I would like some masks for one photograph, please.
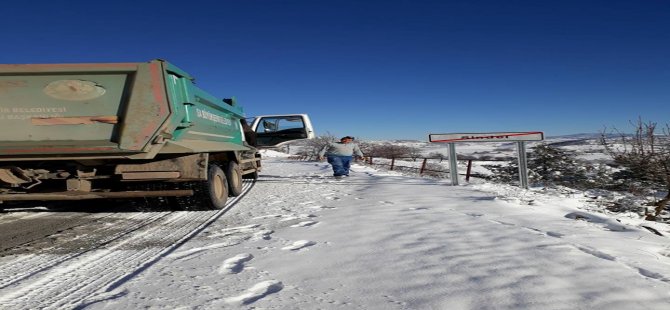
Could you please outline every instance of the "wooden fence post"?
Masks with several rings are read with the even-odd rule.
[[[394,167],[395,158],[393,158],[391,159],[391,163],[390,170],[392,171]]]
[[[470,177],[471,173],[472,161],[471,159],[469,160],[468,161],[468,162],[466,174],[466,182],[469,182]]]
[[[420,175],[422,175],[426,167],[427,162],[427,158],[424,158],[423,161],[419,174]]]

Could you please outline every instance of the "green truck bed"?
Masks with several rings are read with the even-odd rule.
[[[193,84],[193,78],[175,66],[163,61],[156,60],[146,63],[28,65],[0,65],[0,157],[11,157],[13,161],[22,156],[30,158],[46,154],[61,154],[65,156],[98,155],[105,154],[123,156],[141,153],[182,152],[180,148],[153,151],[151,147],[166,140],[179,144],[194,145],[191,141],[199,141],[203,147],[217,148],[221,142],[228,148],[244,150],[239,120],[244,117],[243,110],[232,100],[220,100],[201,90]],[[142,158],[147,156],[135,155]]]

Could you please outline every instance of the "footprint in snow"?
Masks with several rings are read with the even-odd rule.
[[[500,221],[494,220],[488,220],[491,222],[507,226],[515,226],[517,225],[512,223]]]
[[[271,238],[271,234],[275,232],[272,230],[264,229],[255,233],[251,239],[253,240],[251,241],[266,240],[270,240]]]
[[[670,279],[667,278],[663,275],[659,273],[654,272],[643,268],[638,268],[638,273],[639,271],[640,275],[653,279],[660,280],[666,282],[670,282]]]
[[[290,221],[298,219],[303,219],[317,217],[316,215],[310,214],[297,214],[292,215],[288,215],[279,221],[282,222]]]
[[[266,215],[254,217],[251,219],[259,219],[274,218],[278,218],[283,216],[283,214],[268,214],[270,215]]]
[[[316,244],[316,242],[307,240],[298,240],[300,241],[296,241],[292,244],[288,246],[282,248],[282,250],[288,250],[295,251],[311,246]]]
[[[315,209],[336,209],[335,207],[329,206],[318,205],[316,206],[311,206],[308,208]]]
[[[551,237],[560,238],[564,236],[563,234],[556,232],[548,231],[547,230],[546,235]]]
[[[200,247],[178,252],[172,253],[168,255],[176,260],[184,261],[200,256],[201,253],[205,253],[210,250],[220,248],[226,247],[239,244],[242,240],[236,240],[226,240],[225,242],[212,244],[204,247]]]
[[[543,231],[539,229],[531,227],[521,226],[521,228],[529,231],[535,233],[543,235],[545,235],[547,234]]]
[[[603,259],[611,261],[616,261],[617,259],[616,257],[597,250],[590,248],[582,246],[574,245],[576,248],[583,252],[594,256]]]
[[[225,260],[223,264],[219,269],[219,274],[231,274],[238,273],[243,270],[244,267],[243,263],[248,261],[252,259],[253,255],[247,253],[243,253],[231,258]]]
[[[206,237],[211,238],[220,238],[241,234],[246,234],[255,232],[256,230],[260,225],[261,224],[252,224],[250,225],[242,226],[222,229],[211,233]]]
[[[235,297],[226,298],[225,301],[230,304],[243,305],[250,304],[270,294],[278,292],[283,289],[283,285],[281,281],[273,280],[269,280],[258,283],[249,289],[243,294]]]
[[[306,227],[314,225],[318,223],[318,221],[303,221],[297,224],[292,225],[289,227]]]
[[[406,307],[407,303],[403,301],[402,301],[395,297],[390,295],[382,295],[382,297],[385,297],[389,303],[392,303],[398,305],[396,306]]]

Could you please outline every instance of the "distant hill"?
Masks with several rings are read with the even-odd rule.
[[[603,135],[600,133],[579,133],[577,134],[564,135],[554,136],[548,136],[544,138],[551,139],[592,139],[599,138]]]

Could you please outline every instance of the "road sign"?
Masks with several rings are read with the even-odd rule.
[[[544,132],[535,131],[531,132],[504,132],[482,133],[459,133],[437,134],[429,134],[429,142],[435,142],[451,143],[456,142],[495,142],[518,141],[539,141],[544,140],[543,133]]]
[[[528,178],[526,152],[525,141],[540,141],[544,140],[543,132],[535,131],[532,132],[506,132],[484,133],[460,133],[438,134],[429,134],[429,142],[448,143],[449,150],[450,170],[452,185],[458,185],[458,177],[455,144],[459,142],[500,142],[517,141],[517,151],[519,166],[520,187],[528,189]]]

